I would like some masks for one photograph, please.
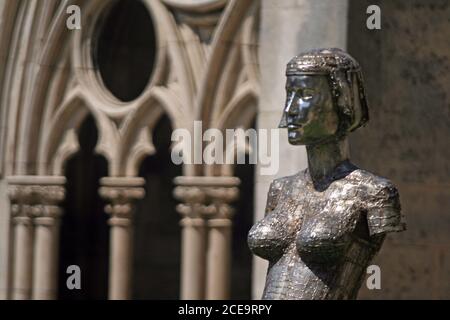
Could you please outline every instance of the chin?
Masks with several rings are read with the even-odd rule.
[[[315,137],[313,138],[296,131],[297,132],[289,132],[288,135],[288,140],[289,144],[294,145],[306,145],[304,146],[311,145],[319,144],[322,142],[327,139],[319,139]]]
[[[300,139],[288,139],[289,144],[294,145],[306,145],[309,144]]]
[[[306,143],[302,137],[288,137],[288,142],[292,145],[305,145]]]
[[[305,143],[304,139],[303,132],[295,131],[288,131],[288,140],[291,145],[304,145]]]

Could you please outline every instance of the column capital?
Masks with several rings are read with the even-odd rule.
[[[8,185],[8,193],[11,203],[11,211],[14,223],[23,223],[27,224],[31,223],[31,219],[34,218],[37,224],[45,223],[44,224],[52,223],[54,219],[60,216],[62,212],[58,205],[65,197],[65,190],[64,185],[66,181],[65,177],[57,176],[13,176],[7,177]]]
[[[133,209],[133,205],[136,200],[142,199],[145,195],[145,191],[143,187],[145,183],[145,179],[138,177],[107,177],[100,179],[100,186],[99,195],[109,203],[105,207],[106,212],[111,215],[110,224],[115,225],[129,225]]]
[[[184,203],[177,205],[177,211],[183,216],[191,218],[218,219],[231,219],[233,212],[233,208],[228,204],[237,199],[239,192],[238,186],[241,181],[236,177],[212,177],[190,176],[183,176],[173,179],[177,186],[174,190],[174,197]]]

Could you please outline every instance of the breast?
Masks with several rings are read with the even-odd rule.
[[[264,218],[255,224],[250,231],[248,237],[248,243],[249,247],[254,254],[264,259],[271,261],[275,260],[281,256],[289,245],[295,241],[296,234],[299,228],[300,218],[298,214],[290,212],[284,212],[278,209],[275,209]]]
[[[277,234],[273,230],[270,226],[265,226],[262,224],[255,224],[250,231],[248,237],[248,244],[251,251],[256,255],[264,259],[269,260],[273,260],[282,255],[287,245],[288,239],[284,239]]]
[[[339,209],[334,206],[318,214],[310,216],[306,218],[296,237],[296,246],[299,254],[303,260],[312,262],[323,263],[335,262],[339,259],[345,256],[347,248],[351,242],[351,235],[356,225],[358,212],[351,206],[338,205]]]

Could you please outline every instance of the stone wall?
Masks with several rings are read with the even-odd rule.
[[[374,262],[381,267],[382,285],[381,291],[362,289],[359,298],[368,299],[437,299],[450,298],[450,168],[450,150],[449,146],[450,124],[450,0],[393,1],[351,0],[349,12],[348,50],[361,64],[365,73],[371,114],[371,119],[368,125],[351,136],[352,160],[361,167],[392,179],[399,189],[403,211],[407,217],[408,230],[400,234],[393,234],[389,236],[382,251]],[[381,7],[382,22],[381,30],[367,30],[366,25],[366,7],[375,3]]]

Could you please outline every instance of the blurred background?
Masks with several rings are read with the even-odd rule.
[[[398,188],[408,231],[389,235],[374,263],[381,267],[381,290],[361,289],[359,299],[450,299],[450,0],[75,0],[2,0],[0,4],[0,299],[259,299],[264,286],[266,262],[252,256],[245,239],[253,222],[263,217],[268,187],[273,178],[294,174],[307,166],[305,148],[289,146],[285,132],[279,131],[280,171],[274,176],[260,175],[259,164],[219,165],[175,165],[171,159],[173,129],[193,130],[193,121],[202,121],[203,129],[276,128],[284,106],[285,65],[296,53],[318,47],[338,47],[346,50],[359,61],[364,72],[370,111],[370,123],[350,136],[351,160],[362,168],[393,180]],[[81,269],[81,290],[69,290],[66,283],[70,264]],[[379,7],[380,29],[368,29],[367,20],[374,14],[366,11],[371,4]],[[248,153],[248,147],[235,152]]]

